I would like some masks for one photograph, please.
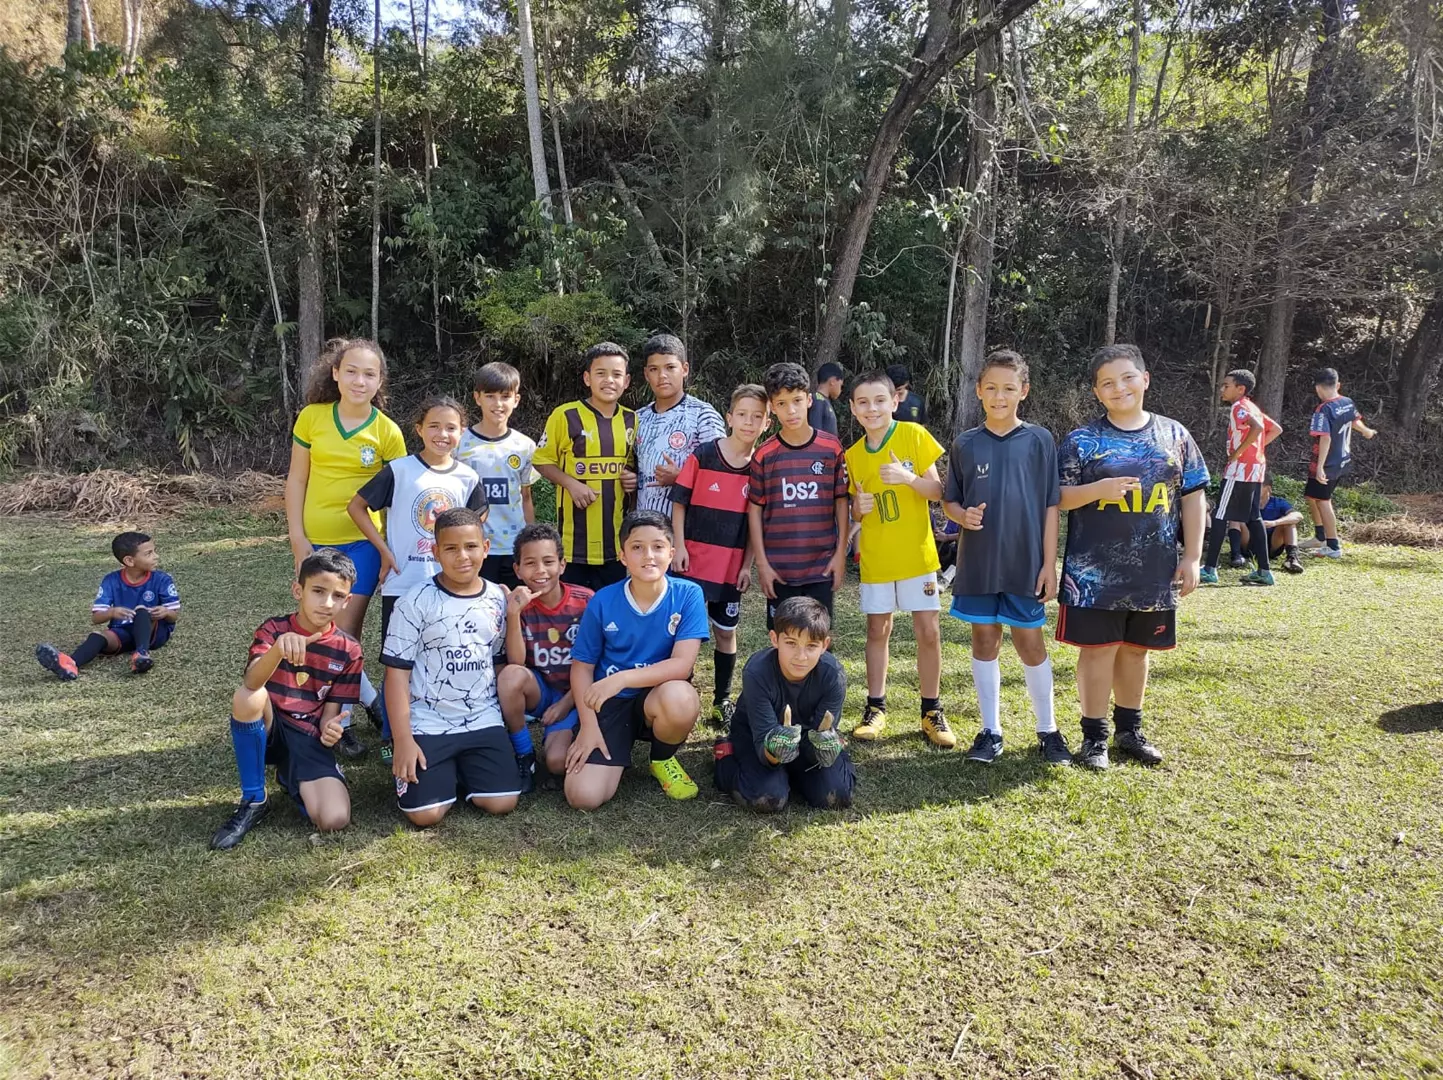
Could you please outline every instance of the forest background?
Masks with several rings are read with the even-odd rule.
[[[518,426],[537,434],[546,409],[578,392],[578,356],[590,342],[671,330],[687,340],[697,392],[715,402],[771,362],[839,360],[849,371],[906,362],[942,436],[975,420],[972,380],[989,347],[1015,346],[1033,362],[1031,418],[1061,431],[1096,412],[1085,379],[1087,354],[1110,339],[1140,343],[1154,368],[1153,407],[1179,416],[1216,451],[1216,383],[1235,365],[1259,372],[1259,402],[1286,424],[1277,467],[1302,475],[1313,368],[1331,364],[1382,437],[1362,454],[1360,474],[1393,491],[1438,487],[1443,425],[1434,395],[1443,353],[1443,5],[1439,0],[844,0],[815,4],[778,0],[479,0],[53,0],[0,14],[0,464],[82,468],[127,461],[217,470],[282,469],[303,372],[329,335],[376,335],[390,358],[393,414],[432,390],[465,394],[476,365],[501,358],[521,368],[526,395]]]

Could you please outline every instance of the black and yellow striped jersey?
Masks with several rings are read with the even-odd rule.
[[[618,559],[618,535],[629,499],[621,485],[621,474],[624,469],[635,470],[636,412],[618,405],[611,418],[604,417],[588,400],[577,400],[553,409],[532,461],[534,466],[550,465],[589,485],[600,496],[584,510],[578,510],[564,490],[557,490],[557,517],[563,543],[563,555],[568,561],[597,566]]]

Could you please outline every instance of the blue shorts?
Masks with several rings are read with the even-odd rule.
[[[531,672],[540,692],[540,700],[534,712],[538,717],[565,696],[546,683],[539,672],[532,669]],[[543,726],[543,742],[553,734],[567,730],[575,731],[579,726],[579,715],[574,708],[553,725]]]
[[[350,558],[356,567],[357,577],[352,589],[352,594],[370,597],[377,589],[380,571],[380,554],[370,541],[363,539],[342,545],[319,545],[337,550]]]
[[[951,610],[952,615],[962,621],[975,624],[1001,624],[1017,628],[1042,628],[1046,622],[1045,606],[1037,598],[1005,593],[985,594],[954,595]]]

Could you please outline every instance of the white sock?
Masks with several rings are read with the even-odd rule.
[[[1000,735],[1000,660],[983,661],[974,657],[971,662],[973,678],[984,730]]]
[[[378,692],[363,670],[361,675],[359,697],[362,705],[369,708],[374,704],[378,696]],[[349,727],[349,721],[344,726]]]
[[[1023,665],[1025,682],[1036,720],[1036,729],[1038,733],[1049,733],[1057,730],[1054,711],[1052,666],[1049,657],[1036,666]]]

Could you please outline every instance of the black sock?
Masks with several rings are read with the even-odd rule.
[[[1230,559],[1235,560],[1239,557],[1242,546],[1241,530],[1230,526],[1227,531],[1227,537]]]
[[[737,654],[714,651],[715,684],[714,695],[714,703],[720,705],[730,697]]]
[[[1260,516],[1247,524],[1250,531],[1250,545],[1257,571],[1262,572],[1270,572],[1269,541]]]
[[[921,697],[921,712],[924,716],[929,712],[940,709],[941,705],[939,698],[931,697]]]
[[[1285,546],[1285,553],[1288,558],[1295,558],[1297,555],[1297,545],[1289,544]]]
[[[651,738],[651,748],[650,761],[656,762],[665,760],[674,757],[681,743],[667,743],[660,741],[654,734]]]
[[[1340,550],[1340,540],[1337,538],[1325,539],[1326,546],[1332,550]]]
[[[1221,553],[1222,543],[1227,527],[1227,520],[1214,518],[1211,522],[1207,538],[1204,565],[1206,569],[1216,570]]]
[[[1113,711],[1113,721],[1116,731],[1120,733],[1127,732],[1136,732],[1140,729],[1142,721],[1142,710],[1115,705]]]
[[[132,628],[136,651],[148,651],[152,638],[153,617],[148,609],[136,609],[133,617]]]
[[[1083,737],[1088,740],[1105,740],[1108,735],[1108,722],[1105,717],[1098,719],[1083,717],[1081,722]]]
[[[867,707],[874,707],[885,711],[886,707],[886,700],[885,695],[878,697],[874,697],[869,695],[866,700]]]
[[[107,644],[106,638],[101,633],[92,633],[70,654],[77,666],[83,666],[91,661],[104,652]]]
[[[1314,534],[1317,541],[1321,542],[1326,539],[1324,529],[1321,525],[1317,525],[1314,530]]]

